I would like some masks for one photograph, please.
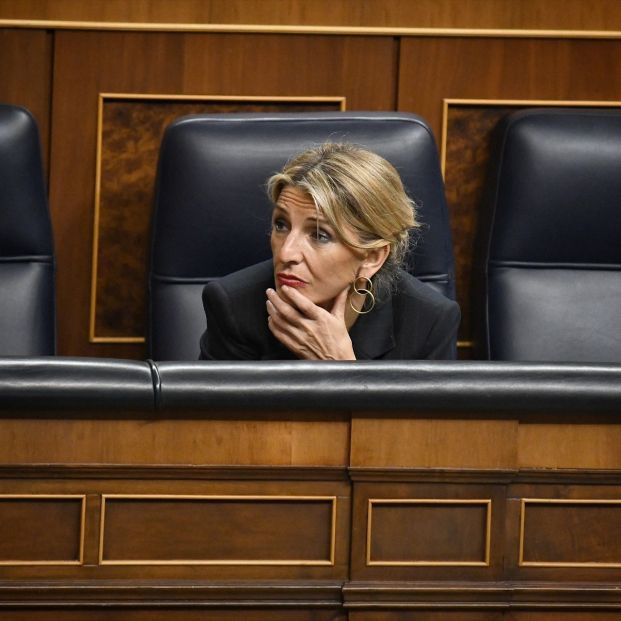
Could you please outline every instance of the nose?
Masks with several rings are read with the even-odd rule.
[[[303,256],[302,247],[303,241],[297,233],[293,232],[289,232],[282,240],[277,252],[279,260],[283,263],[297,263],[301,261]]]

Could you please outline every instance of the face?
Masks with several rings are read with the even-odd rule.
[[[340,241],[335,231],[318,211],[311,197],[300,189],[292,186],[285,186],[280,195],[272,216],[271,245],[273,256],[275,280],[277,291],[284,285],[294,287],[314,303],[329,310],[336,296],[351,284],[357,276],[364,259],[365,255],[352,249]]]

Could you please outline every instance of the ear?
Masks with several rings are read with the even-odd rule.
[[[378,272],[385,262],[389,255],[390,251],[390,247],[388,243],[382,246],[368,250],[366,256],[361,265],[359,275],[370,278]]]

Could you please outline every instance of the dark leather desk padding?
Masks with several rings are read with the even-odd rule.
[[[257,363],[237,362],[162,362],[156,364],[160,387],[156,407],[169,411],[195,409],[267,410],[300,410],[402,412],[415,416],[419,413],[429,411],[495,413],[537,410],[555,412],[590,412],[618,410],[621,403],[621,365],[590,365],[478,362],[416,361],[391,362],[373,361],[343,362],[274,361]]]
[[[96,358],[34,357],[0,357],[0,410],[71,411],[83,411],[85,416],[96,415],[97,411],[118,411],[121,415],[132,410],[148,411],[154,409],[154,385],[151,367],[149,362]]]
[[[329,418],[335,413],[373,412],[380,417],[384,411],[389,417],[395,412],[414,417],[430,412],[466,415],[470,412],[497,414],[536,411],[545,419],[551,413],[591,415],[598,412],[619,413],[621,404],[621,365],[516,363],[500,362],[399,361],[320,362],[300,361],[240,362],[148,362],[110,359],[49,357],[0,357],[0,410],[8,413],[57,411],[61,417],[76,412],[86,417],[108,410],[119,418],[175,418],[213,416],[213,412],[228,413],[287,411],[294,417],[307,410],[324,411]]]

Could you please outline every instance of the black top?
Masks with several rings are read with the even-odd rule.
[[[372,311],[359,317],[349,332],[357,359],[456,359],[456,337],[460,319],[460,313],[458,305],[404,271],[399,271],[395,290],[390,297],[377,303]],[[265,289],[274,287],[272,260],[268,260],[211,282],[203,290],[203,300],[208,328],[201,338],[201,359],[216,360],[264,360],[295,359],[295,355],[274,337],[268,327]]]

